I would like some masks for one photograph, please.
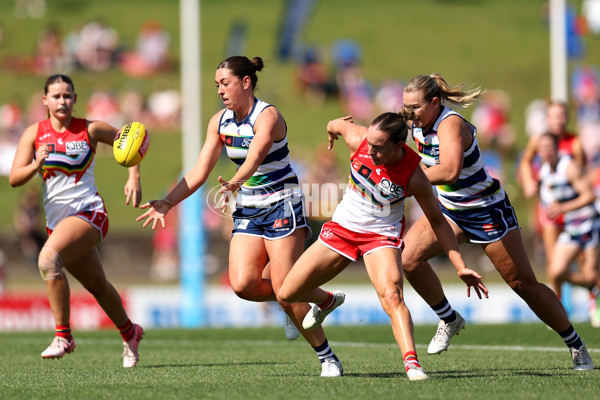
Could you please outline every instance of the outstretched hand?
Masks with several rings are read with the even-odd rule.
[[[165,226],[165,217],[171,207],[167,201],[161,200],[150,200],[150,201],[140,206],[141,209],[149,208],[150,209],[136,219],[136,221],[140,221],[146,219],[143,224],[143,229],[152,222],[151,230],[155,230],[157,223],[159,220],[164,230]]]
[[[482,299],[482,293],[488,299],[488,290],[481,280],[482,277],[475,271],[468,268],[466,268],[458,273],[460,278],[464,281],[467,286],[467,296],[470,297],[471,287],[475,290],[479,298]]]

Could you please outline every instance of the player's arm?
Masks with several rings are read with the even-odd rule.
[[[578,195],[576,198],[562,203],[553,203],[548,206],[546,210],[547,215],[551,218],[554,218],[567,212],[572,211],[593,203],[596,198],[593,190],[593,186],[588,176],[585,172],[583,166],[575,161],[572,161],[567,168],[567,178],[569,182]]]
[[[539,136],[532,136],[529,140],[523,152],[519,165],[519,173],[524,194],[526,198],[533,198],[538,192],[538,183],[534,176],[532,164],[538,148]]]
[[[413,196],[421,208],[424,214],[427,218],[440,244],[458,273],[459,277],[467,284],[467,295],[470,296],[470,290],[472,286],[480,299],[482,291],[487,298],[489,292],[481,280],[481,276],[475,271],[467,268],[460,252],[456,238],[452,229],[442,213],[439,205],[433,193],[432,186],[424,172],[420,168],[416,168],[411,177],[407,186],[407,196]]]
[[[579,165],[583,166],[587,166],[586,156],[580,139],[576,138],[574,141],[572,146],[573,158]]]
[[[220,175],[218,179],[222,186],[221,192],[234,192],[256,172],[270,150],[275,140],[280,140],[284,138],[286,133],[286,126],[285,121],[279,111],[274,107],[268,107],[261,112],[254,126],[254,136],[250,144],[246,158],[232,178],[226,181]]]
[[[41,145],[39,149],[35,160],[34,161],[35,150],[34,152],[35,140],[38,129],[37,123],[28,127],[20,138],[15,155],[9,176],[9,182],[12,187],[21,186],[28,182],[39,170],[43,165],[45,160],[49,154],[49,149],[47,145]]]
[[[339,139],[341,135],[348,147],[351,153],[355,153],[366,137],[368,128],[363,126],[353,124],[352,116],[346,116],[341,118],[335,119],[328,122],[327,127],[329,144],[328,149],[333,149],[334,141]]]
[[[97,148],[98,143],[104,143],[108,145],[113,146],[115,138],[118,132],[116,128],[105,122],[101,121],[89,121],[87,126],[90,143],[94,148]],[[129,205],[131,199],[133,200],[132,205],[134,207],[138,207],[142,198],[142,192],[140,178],[140,167],[138,163],[137,165],[128,168],[129,176],[124,188],[124,193],[126,197],[126,205]]]
[[[439,126],[437,135],[439,140],[439,163],[426,169],[425,173],[427,177],[433,185],[442,185],[455,183],[458,179],[462,170],[464,158],[463,131],[467,129],[465,121],[461,118],[457,116],[450,116],[441,122]]]

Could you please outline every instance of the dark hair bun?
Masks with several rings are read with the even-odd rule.
[[[260,71],[263,69],[264,65],[263,61],[261,57],[254,57],[251,61],[251,63],[256,71]]]

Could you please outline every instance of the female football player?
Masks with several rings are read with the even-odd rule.
[[[481,245],[486,254],[507,284],[522,298],[542,321],[560,335],[570,350],[575,370],[593,369],[593,363],[583,342],[571,324],[561,302],[550,288],[537,281],[526,252],[515,213],[506,193],[498,181],[490,176],[482,160],[476,138],[476,128],[456,112],[447,106],[447,102],[466,107],[484,92],[480,89],[463,90],[463,84],[450,88],[440,74],[415,76],[404,88],[404,105],[412,115],[412,134],[425,167],[425,173],[437,190],[439,203],[443,213],[450,222],[459,243],[470,241]],[[405,238],[407,246],[402,256],[402,265],[407,278],[413,287],[438,315],[440,319],[437,332],[429,345],[428,354],[438,354],[447,349],[451,337],[464,327],[464,319],[451,308],[445,296],[440,282],[427,260],[441,254],[440,242],[427,219],[423,215],[408,231]]]
[[[255,302],[277,301],[276,295],[285,277],[303,250],[303,243],[309,232],[303,210],[303,195],[300,189],[298,179],[290,164],[286,121],[275,107],[255,97],[254,91],[257,83],[257,72],[262,70],[264,61],[258,56],[251,60],[243,56],[233,56],[220,63],[216,71],[215,78],[218,93],[225,107],[210,119],[204,144],[196,164],[164,198],[146,203],[140,207],[149,209],[136,220],[144,220],[144,228],[151,223],[153,230],[159,221],[164,228],[164,218],[171,208],[189,196],[204,184],[215,165],[224,145],[230,159],[237,165],[237,172],[228,180],[218,177],[222,193],[228,197],[237,192],[236,209],[232,216],[234,224],[229,253],[229,279],[234,292],[241,298]],[[307,303],[290,304],[280,301],[281,306],[305,338],[316,351],[322,366],[321,377],[340,377],[343,371],[341,363],[330,347],[322,328],[311,331],[304,330],[299,323],[311,308]]]
[[[64,75],[52,75],[46,79],[42,100],[48,111],[48,118],[28,127],[20,139],[8,181],[14,187],[24,185],[38,173],[42,178],[43,200],[49,236],[39,254],[38,265],[45,284],[56,327],[55,337],[50,346],[40,354],[44,358],[60,358],[75,349],[75,342],[70,330],[70,289],[64,269],[70,272],[94,297],[118,329],[124,341],[123,367],[134,367],[139,360],[138,347],[144,333],[142,327],[130,321],[118,293],[105,276],[97,248],[108,231],[108,217],[103,200],[98,193],[94,179],[94,156],[99,143],[113,144],[117,129],[103,122],[76,118],[72,115],[77,96],[71,78]],[[139,166],[129,167],[129,177],[125,186],[126,204],[139,205],[141,198]]]
[[[311,311],[304,319],[303,326],[308,329],[320,326],[326,316],[344,302],[344,294],[335,291],[332,296],[321,290],[312,289],[331,279],[358,258],[363,257],[367,271],[384,310],[390,317],[394,335],[402,353],[407,376],[411,380],[423,380],[428,378],[418,360],[414,343],[412,318],[404,301],[402,269],[399,263],[404,243],[402,238],[405,227],[404,208],[404,199],[411,196],[415,197],[461,278],[467,285],[467,294],[473,286],[480,298],[482,291],[487,298],[487,290],[481,281],[481,276],[465,266],[452,231],[439,208],[430,184],[420,167],[420,157],[406,145],[408,127],[403,115],[388,112],[377,117],[368,128],[353,124],[350,116],[328,122],[329,149],[341,135],[351,152],[349,185],[342,200],[338,205],[331,221],[324,224],[318,239],[298,260],[286,278],[278,295],[285,301],[305,301],[315,303]]]

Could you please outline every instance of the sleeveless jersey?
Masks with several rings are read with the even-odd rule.
[[[543,206],[547,206],[554,202],[562,203],[577,198],[578,194],[568,180],[567,175],[567,170],[572,161],[571,157],[567,155],[560,156],[560,157],[555,169],[553,171],[550,163],[544,163],[541,167],[539,176],[540,180],[540,199]],[[576,236],[582,233],[589,232],[599,216],[593,204],[590,204],[575,210],[570,211],[564,214],[564,230],[571,235]]]
[[[243,184],[238,192],[236,201],[238,206],[261,207],[291,196],[295,193],[300,193],[299,183],[296,175],[290,164],[289,152],[286,133],[285,137],[279,141],[275,141],[265,158],[259,166],[256,172]],[[256,98],[253,110],[241,122],[237,122],[235,113],[227,108],[221,117],[219,125],[219,134],[226,147],[227,155],[239,168],[246,159],[249,147],[254,135],[254,124],[262,111],[271,105]]]
[[[48,228],[53,229],[63,218],[87,210],[91,211],[104,208],[103,202],[97,191],[94,179],[94,159],[95,151],[90,144],[87,129],[87,120],[83,119],[73,118],[68,128],[63,132],[58,132],[53,129],[49,119],[39,122],[37,135],[35,141],[35,151],[42,144],[48,144],[50,148],[50,153],[39,172],[43,181],[43,203],[46,215]]]
[[[347,189],[341,201],[336,208],[332,220],[345,228],[355,232],[364,233],[375,233],[391,237],[400,238],[404,229],[404,203],[406,187],[415,169],[419,167],[420,159],[416,153],[406,145],[404,145],[405,154],[399,162],[389,165],[374,165],[368,153],[368,144],[366,138],[350,159],[350,172]]]
[[[436,185],[439,203],[450,210],[463,210],[488,206],[503,200],[506,195],[498,180],[492,178],[487,171],[481,156],[476,135],[476,128],[459,114],[444,105],[442,111],[431,129],[425,132],[420,128],[412,126],[412,135],[423,163],[428,167],[439,164],[439,139],[437,135],[438,127],[443,120],[453,115],[459,116],[466,122],[473,137],[473,141],[469,148],[463,152],[463,166],[458,179],[455,183],[446,185]]]

